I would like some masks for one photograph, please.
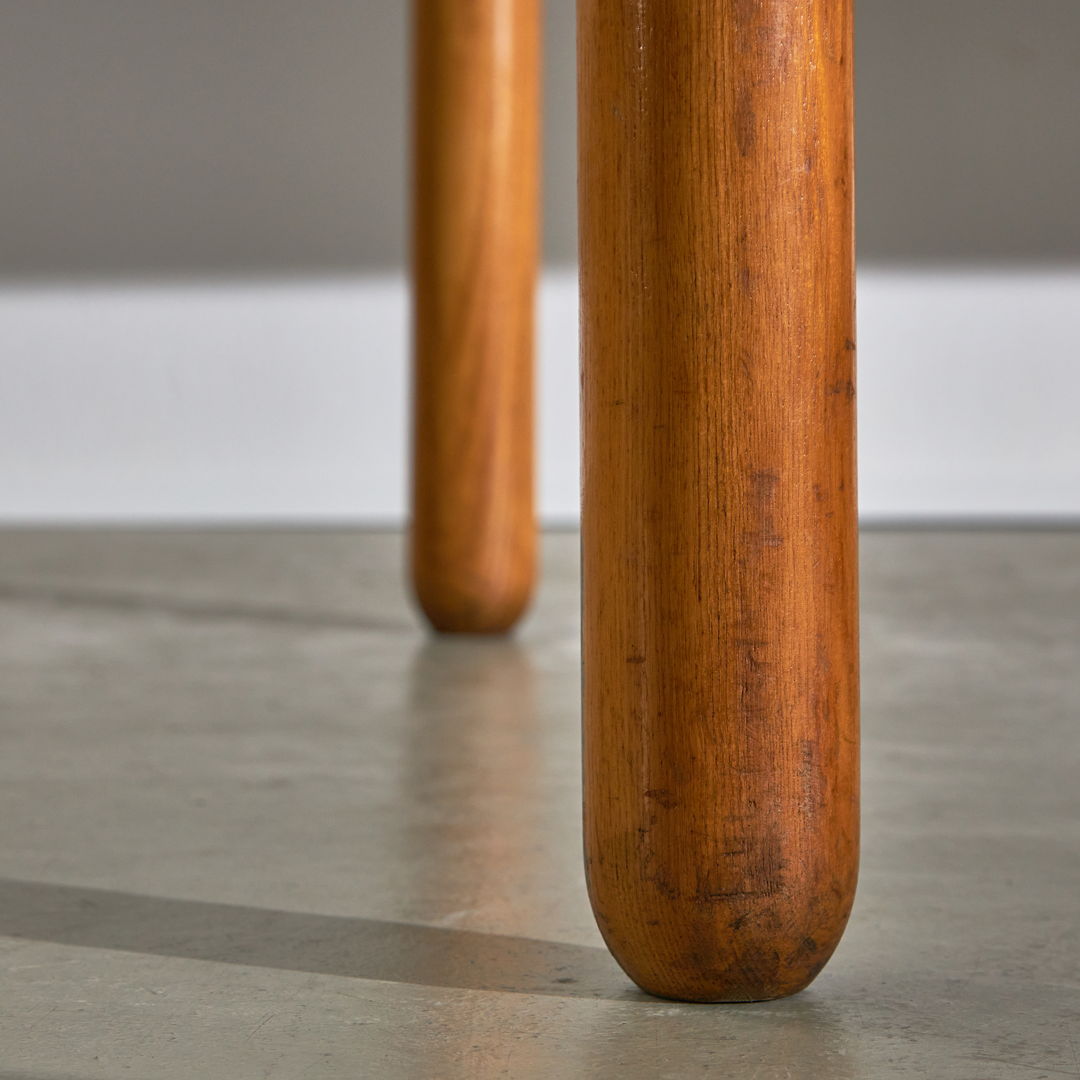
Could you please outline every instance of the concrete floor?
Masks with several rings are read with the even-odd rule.
[[[535,612],[515,642],[435,640],[423,633],[401,593],[401,538],[388,534],[7,532],[0,540],[0,1079],[310,1078],[665,1077],[1016,1080],[1080,1076],[1080,533],[871,533],[864,538],[865,821],[862,887],[850,929],[834,960],[809,991],[785,1002],[748,1006],[683,1006],[647,998],[630,986],[602,948],[585,900],[579,852],[577,537],[548,536],[544,584]]]

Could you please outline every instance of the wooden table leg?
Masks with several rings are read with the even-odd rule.
[[[533,587],[535,554],[533,503],[533,313],[537,252],[539,165],[539,0],[416,0],[414,73],[414,395],[412,573],[419,604],[437,630],[492,633],[509,629],[525,608]]]
[[[617,959],[640,986],[660,996],[701,1001],[755,1001],[794,993],[811,982],[836,946],[850,911],[857,873],[858,713],[852,200],[852,45],[850,0],[579,0],[584,489],[584,681],[586,856],[591,898],[600,927]]]

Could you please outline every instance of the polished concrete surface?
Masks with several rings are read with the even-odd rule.
[[[756,1006],[690,1006],[652,999],[633,989],[602,948],[584,896],[579,840],[577,537],[547,536],[543,587],[533,614],[514,641],[436,640],[422,631],[402,592],[401,538],[387,533],[0,533],[0,1080],[207,1078],[646,1078],[1032,1080],[1080,1075],[1080,532],[875,532],[864,536],[864,858],[859,898],[847,937],[819,980],[798,998]]]

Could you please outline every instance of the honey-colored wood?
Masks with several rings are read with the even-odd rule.
[[[537,251],[539,166],[539,0],[416,0],[414,72],[414,395],[412,569],[415,594],[432,624],[441,631],[500,632],[511,627],[528,603],[534,581],[535,535],[533,504],[533,315]]]
[[[627,974],[654,995],[698,1001],[747,1001],[783,996],[807,986],[830,956],[848,918],[857,876],[858,806],[857,570],[854,445],[851,0],[579,0],[584,489],[584,740],[586,860],[591,898],[602,933]]]

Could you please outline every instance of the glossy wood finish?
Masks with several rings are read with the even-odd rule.
[[[539,0],[416,0],[414,74],[414,402],[412,567],[414,586],[421,607],[437,630],[464,632],[501,632],[511,627],[528,603],[534,581],[535,533],[533,506],[533,314],[537,253],[539,165]]]
[[[591,898],[602,933],[631,978],[656,995],[699,1001],[744,1001],[784,996],[807,986],[828,959],[848,919],[857,873],[858,733],[852,196],[852,48],[850,0],[579,0],[581,246],[583,325],[585,775],[586,857]]]

